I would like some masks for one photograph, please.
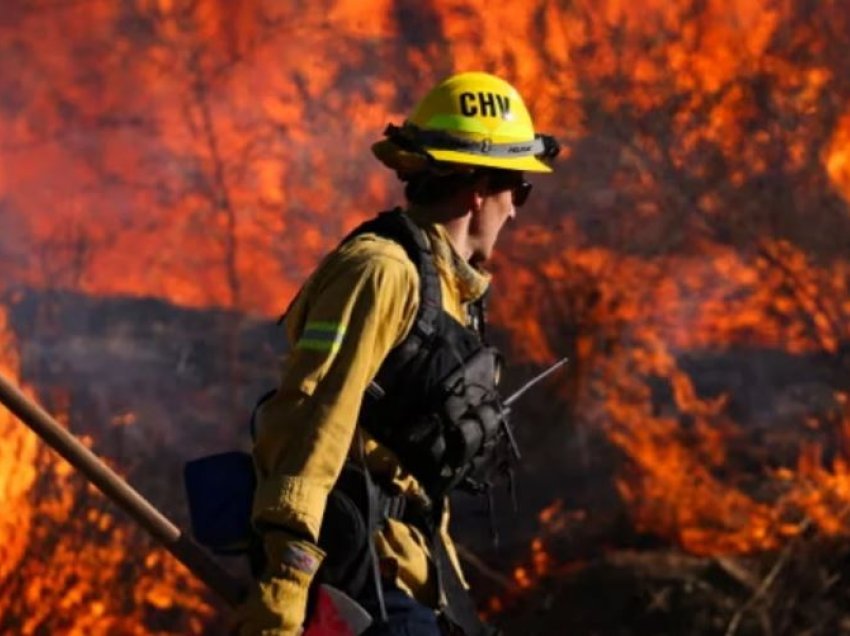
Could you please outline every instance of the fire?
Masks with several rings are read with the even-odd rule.
[[[825,163],[830,177],[845,199],[850,200],[850,149],[850,112],[841,117],[830,146],[825,155]]]
[[[26,550],[32,522],[32,510],[25,504],[27,496],[37,477],[35,461],[38,451],[37,440],[34,435],[21,434],[20,426],[7,410],[0,412],[0,433],[5,441],[0,450],[0,493],[4,504],[0,513],[0,536],[3,540],[0,544],[0,581],[5,580],[14,571],[14,565],[22,559]],[[0,373],[7,377],[17,377],[17,364],[15,344],[8,330],[5,312],[0,311]]]
[[[542,364],[568,352],[573,362],[563,401],[578,426],[603,433],[620,455],[616,487],[637,530],[699,554],[743,553],[776,548],[809,523],[825,534],[846,533],[850,490],[850,435],[846,383],[830,388],[834,414],[802,413],[791,458],[769,462],[757,452],[761,434],[735,413],[735,386],[708,390],[693,367],[699,358],[771,350],[798,360],[816,357],[845,370],[850,314],[850,271],[845,238],[850,230],[850,124],[846,34],[850,13],[842,2],[637,0],[483,3],[466,0],[372,4],[367,17],[358,1],[338,0],[318,9],[267,2],[139,0],[121,3],[61,3],[35,11],[25,2],[9,2],[0,29],[0,193],[0,256],[6,290],[19,286],[100,295],[154,296],[187,307],[220,307],[272,317],[280,312],[319,257],[358,221],[399,200],[397,186],[366,154],[387,121],[400,121],[425,86],[455,70],[480,68],[503,74],[525,95],[540,129],[555,132],[569,146],[554,178],[540,184],[495,263],[494,323],[509,336],[514,358]],[[180,630],[196,633],[212,613],[187,575],[141,540],[13,421],[0,420],[7,443],[0,453],[0,490],[10,503],[0,521],[0,579],[21,593],[1,607],[2,620],[26,628],[133,633],[160,620],[142,615],[183,606]],[[528,588],[560,567],[541,537],[513,573],[517,588]],[[0,360],[14,376],[17,352],[9,330],[0,322]],[[140,563],[138,583],[122,585],[123,596],[98,593],[116,585],[128,560]],[[134,413],[116,414],[114,424],[133,428]],[[49,608],[64,605],[61,622]],[[559,518],[549,509],[540,523]]]
[[[629,459],[630,469],[618,482],[621,495],[630,503],[638,527],[664,536],[691,551],[704,554],[748,552],[776,547],[801,515],[826,516],[799,504],[805,500],[800,489],[811,490],[811,477],[802,478],[817,466],[811,447],[800,449],[800,479],[778,504],[761,503],[717,476],[728,462],[728,445],[740,445],[744,432],[727,416],[728,396],[700,397],[690,376],[681,369],[672,350],[687,351],[708,347],[759,346],[780,348],[793,353],[834,352],[846,335],[841,328],[846,322],[847,279],[839,262],[839,274],[816,267],[789,243],[769,244],[749,263],[724,250],[715,260],[676,258],[666,265],[680,274],[676,281],[662,281],[649,302],[638,280],[662,280],[656,264],[625,259],[615,253],[576,249],[559,250],[555,238],[541,242],[542,232],[532,228],[517,239],[519,249],[554,255],[541,266],[559,285],[546,290],[536,287],[533,277],[515,277],[523,303],[499,305],[499,321],[520,333],[529,333],[543,339],[519,344],[520,353],[555,356],[537,321],[535,310],[566,311],[556,305],[559,297],[579,298],[592,290],[596,306],[569,308],[596,331],[574,344],[580,359],[597,360],[595,368],[581,369],[579,399],[589,401],[588,412],[598,411],[598,424]],[[668,412],[657,412],[652,383],[665,383],[673,400]],[[842,482],[846,459],[838,459],[832,471],[815,471],[823,485]],[[832,522],[824,523],[824,530],[836,531],[835,516],[844,492],[836,483],[831,488]],[[845,451],[847,428],[841,423],[837,432]],[[695,289],[701,295],[695,308],[688,307]],[[607,356],[596,355],[595,347],[608,347]],[[725,273],[718,283],[717,270]]]
[[[549,574],[552,568],[552,559],[546,550],[543,540],[536,536],[532,541],[530,546],[531,552],[529,565],[516,567],[513,573],[514,581],[521,590],[529,589],[534,586],[534,581]]]
[[[485,617],[491,617],[504,611],[522,598],[523,595],[537,588],[547,579],[581,570],[585,566],[581,561],[561,562],[551,553],[551,544],[587,520],[587,515],[585,510],[568,510],[561,499],[557,499],[538,513],[539,534],[531,540],[528,554],[520,564],[515,566],[512,572],[514,588],[506,591],[502,595],[492,596],[487,602],[483,613]]]
[[[4,504],[0,516],[0,582],[7,591],[0,605],[3,628],[20,634],[51,633],[78,634],[149,634],[156,629],[191,634],[203,633],[213,612],[198,581],[163,550],[155,547],[124,518],[117,518],[103,497],[74,474],[72,467],[44,448],[36,436],[4,409],[0,413],[0,428],[4,441],[0,462],[0,490]],[[18,379],[17,345],[8,327],[4,311],[0,313],[0,372],[10,379]]]

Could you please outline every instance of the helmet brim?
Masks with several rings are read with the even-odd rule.
[[[501,169],[541,173],[552,173],[552,168],[535,156],[513,157],[491,157],[452,150],[424,149],[435,160],[441,162],[475,166],[489,167]]]

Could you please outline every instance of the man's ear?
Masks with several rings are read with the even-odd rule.
[[[475,189],[471,192],[472,196],[471,206],[474,212],[479,212],[482,207],[484,199],[483,193],[479,189]]]
[[[470,202],[473,210],[478,211],[481,209],[486,194],[487,180],[485,177],[480,177],[473,182],[471,189],[471,200]]]

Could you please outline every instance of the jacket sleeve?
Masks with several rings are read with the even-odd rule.
[[[405,337],[413,322],[418,304],[418,278],[415,268],[399,249],[398,254],[386,250],[366,257],[361,253],[334,255],[322,265],[298,299],[287,318],[292,350],[283,363],[278,391],[258,411],[254,455],[258,480],[253,512],[255,523],[286,528],[298,536],[317,542],[327,497],[341,470],[352,442],[363,394],[389,351]]]

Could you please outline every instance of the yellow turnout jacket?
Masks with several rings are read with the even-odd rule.
[[[419,304],[419,282],[416,268],[399,244],[373,234],[363,234],[351,240],[328,255],[305,284],[286,314],[285,325],[292,351],[282,360],[279,389],[257,412],[257,433],[254,451],[258,482],[253,511],[255,523],[280,525],[317,542],[328,495],[355,443],[356,423],[363,395],[389,352],[405,338],[413,325]],[[437,607],[436,588],[427,541],[416,527],[391,518],[377,539],[377,549],[383,563],[392,564],[397,585],[426,606]],[[423,223],[411,215],[431,242],[440,278],[444,309],[463,324],[468,324],[467,304],[481,297],[489,284],[488,276],[474,269],[455,252],[442,225]],[[373,474],[390,477],[404,493],[414,497],[422,493],[417,481],[401,467],[392,452],[369,438],[366,445],[367,464]],[[448,513],[441,526],[449,555],[460,572],[454,547],[447,533]]]

